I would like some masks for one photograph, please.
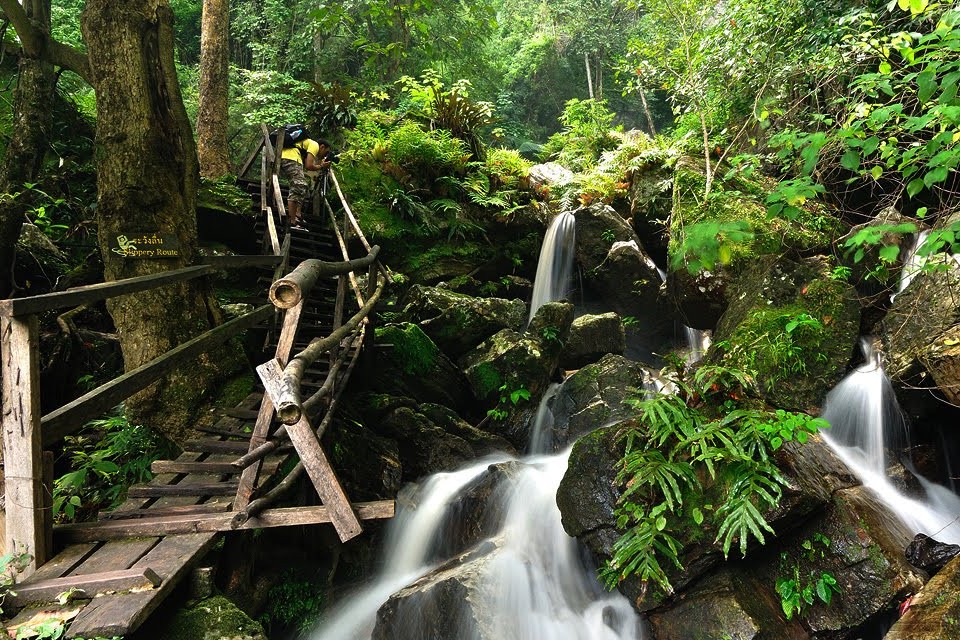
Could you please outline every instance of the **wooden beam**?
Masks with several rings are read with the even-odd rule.
[[[170,496],[214,496],[233,495],[237,490],[238,482],[214,482],[212,483],[184,483],[168,485],[155,485],[147,484],[130,486],[127,494],[129,498],[140,498]]]
[[[242,165],[237,175],[238,179],[243,178],[249,170],[257,156],[259,155],[264,144],[262,137],[247,159]]]
[[[196,265],[178,269],[120,280],[76,287],[62,291],[28,297],[0,300],[0,316],[13,317],[87,304],[122,295],[126,295],[192,279],[213,273],[217,270],[209,265]]]
[[[242,468],[237,466],[231,462],[207,462],[203,461],[195,462],[184,462],[169,460],[158,460],[151,463],[151,472],[155,474],[167,473],[184,474],[210,474],[223,475],[238,474],[242,472]]]
[[[48,559],[44,526],[43,465],[41,439],[39,383],[39,320],[34,314],[25,318],[0,317],[0,335],[2,339],[2,414],[6,511],[6,552],[11,553],[28,553],[32,558],[24,572],[26,578]]]
[[[165,376],[174,369],[192,360],[214,346],[221,344],[248,328],[254,326],[271,317],[273,310],[272,305],[264,305],[249,313],[229,321],[189,341],[178,346],[149,362],[107,383],[46,415],[41,418],[44,444],[50,444],[79,429],[88,421],[101,415],[133,394]]]
[[[168,535],[204,532],[230,531],[233,512],[204,515],[193,514],[83,523],[60,525],[54,528],[55,539],[60,543],[71,543],[118,539],[162,533]],[[310,506],[268,509],[251,518],[237,529],[253,529],[328,523],[332,522],[330,510],[327,506]],[[357,503],[352,506],[359,518],[364,520],[393,518],[395,511],[395,503],[392,499],[372,502]]]
[[[220,501],[189,505],[180,505],[164,507],[147,507],[134,510],[101,512],[98,515],[98,521],[142,518],[147,517],[158,517],[174,515],[199,515],[223,512],[229,509],[231,502],[225,498]]]
[[[362,528],[338,479],[333,471],[308,419],[304,415],[295,425],[287,425],[287,432],[322,502],[331,511],[331,519],[341,540],[345,542],[362,533]]]
[[[162,580],[151,568],[142,569],[125,569],[78,576],[67,576],[19,585],[4,600],[4,606],[9,604],[16,608],[21,608],[31,603],[51,602],[61,593],[72,589],[77,591],[74,596],[81,598],[92,598],[99,594],[109,591],[120,591],[136,589],[151,589],[160,586]]]
[[[271,286],[269,292],[269,299],[278,308],[287,309],[299,304],[304,298],[308,297],[313,287],[321,277],[351,273],[357,269],[369,267],[375,260],[380,248],[376,244],[366,256],[352,260],[346,259],[340,262],[331,262],[318,259],[308,259],[303,261],[290,273],[274,282]]]

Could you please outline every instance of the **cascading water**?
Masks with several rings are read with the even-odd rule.
[[[822,416],[832,427],[824,432],[824,439],[861,482],[884,502],[899,519],[908,534],[923,533],[940,541],[956,544],[960,542],[960,497],[947,489],[918,476],[918,480],[925,493],[923,498],[910,497],[895,487],[887,475],[886,447],[898,434],[905,424],[891,386],[882,368],[879,355],[873,348],[869,340],[863,340],[863,348],[866,362],[841,381],[827,396]]]
[[[569,294],[572,279],[576,238],[576,219],[570,211],[563,211],[554,218],[545,235],[539,256],[532,297],[529,318],[533,318],[540,307],[549,302],[563,299]]]
[[[445,636],[465,640],[481,637],[502,640],[642,640],[642,623],[628,601],[618,592],[607,592],[596,580],[595,571],[576,540],[564,533],[555,495],[567,466],[570,449],[555,455],[542,455],[553,450],[552,419],[548,404],[560,385],[551,385],[541,400],[529,445],[530,455],[520,460],[506,456],[475,463],[457,472],[434,475],[397,502],[402,506],[390,525],[385,567],[371,586],[352,596],[333,617],[323,620],[312,636],[317,640],[368,640],[374,632],[379,609],[392,595],[430,573],[444,561],[463,552],[449,533],[448,520],[471,487],[494,464],[512,461],[509,484],[504,479],[485,504],[484,522],[495,523],[495,532],[487,541],[474,545],[473,549],[490,548],[484,561],[477,564],[480,579],[456,611],[444,610],[445,621],[458,627]],[[541,248],[530,314],[531,320],[541,305],[566,296],[573,270],[576,218],[564,211],[552,221]],[[435,622],[424,618],[432,614],[414,605],[392,620],[389,637],[405,639],[435,638]]]
[[[350,597],[336,615],[323,621],[313,635],[314,640],[369,640],[376,624],[377,611],[391,595],[427,574],[446,559],[440,551],[458,555],[463,549],[451,549],[451,541],[445,538],[443,525],[449,513],[493,463],[513,461],[510,484],[493,493],[485,508],[484,520],[497,522],[496,531],[486,542],[494,548],[482,566],[479,583],[462,605],[463,611],[444,611],[446,619],[463,621],[455,636],[459,639],[477,638],[481,626],[483,638],[526,640],[642,640],[642,624],[629,602],[617,592],[608,592],[596,581],[595,572],[576,541],[564,532],[555,500],[556,492],[567,466],[569,450],[555,455],[532,455],[519,460],[505,456],[478,462],[455,473],[435,474],[398,503],[416,508],[402,507],[390,526],[388,548],[384,570],[371,586]],[[399,619],[392,620],[390,638],[427,638],[423,630],[432,627],[420,607],[412,607]],[[482,610],[482,623],[471,613]],[[541,415],[550,414],[543,400]],[[550,431],[542,424],[539,431]]]
[[[897,291],[891,295],[891,302],[911,283],[916,274],[922,271],[926,259],[918,253],[929,235],[929,230],[924,230],[915,236],[911,245],[906,254],[900,274]]]

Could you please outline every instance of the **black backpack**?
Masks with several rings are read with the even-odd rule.
[[[278,138],[282,131],[283,137],[283,145],[284,149],[293,147],[296,143],[310,138],[310,135],[303,123],[294,123],[292,124],[287,124],[270,132],[269,137],[271,144],[276,147]],[[300,149],[302,157],[305,154],[304,150]]]

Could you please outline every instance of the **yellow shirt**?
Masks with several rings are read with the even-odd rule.
[[[304,149],[307,153],[312,154],[316,157],[319,155],[319,144],[310,138],[297,142],[291,147],[283,149],[281,156],[284,159],[294,160],[303,165],[303,161],[299,149]]]

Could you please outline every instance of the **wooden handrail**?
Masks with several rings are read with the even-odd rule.
[[[379,246],[375,245],[365,257],[339,262],[330,262],[317,259],[308,259],[301,262],[291,273],[273,282],[269,292],[269,299],[277,307],[283,309],[291,308],[299,303],[301,299],[307,297],[319,278],[329,276],[351,273],[355,270],[366,267],[373,263],[379,251]]]
[[[370,251],[370,246],[349,206],[333,171],[331,169],[330,175],[345,213],[345,215],[351,226],[365,248]],[[388,282],[392,283],[393,280],[389,272],[382,263],[378,266]]]
[[[331,224],[341,250],[341,254],[346,260],[349,254],[346,242],[343,235],[337,227],[335,215],[332,208],[326,200],[323,200],[331,222]],[[349,281],[357,299],[358,308],[362,308],[364,304],[364,300],[355,275],[352,272],[348,274]],[[338,302],[342,302],[341,293],[338,289]]]
[[[271,317],[275,311],[272,305],[264,305],[251,312],[220,325],[174,348],[151,361],[109,382],[42,417],[41,422],[44,446],[48,445],[78,430],[88,421],[101,415],[130,396],[163,377],[173,369],[198,356],[212,347],[227,341],[244,330],[258,324]]]
[[[165,285],[186,281],[214,273],[217,269],[210,265],[195,265],[167,271],[113,281],[75,287],[62,291],[21,298],[0,300],[0,315],[10,317],[20,316],[87,304],[110,298],[139,292]]]
[[[373,309],[384,289],[385,280],[381,280],[376,290],[368,299],[363,307],[343,325],[324,338],[317,338],[313,340],[287,364],[283,371],[279,399],[276,410],[279,417],[283,423],[289,425],[297,423],[304,413],[300,396],[300,385],[304,370],[330,349],[339,344],[341,340],[354,331]]]

